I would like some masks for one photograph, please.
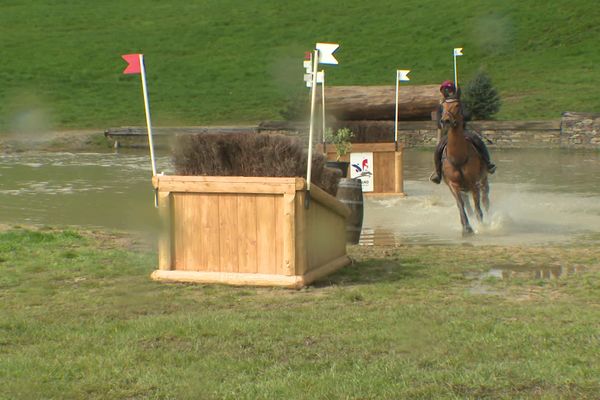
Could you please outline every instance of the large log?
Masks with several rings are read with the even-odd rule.
[[[326,86],[325,90],[326,108],[327,113],[334,116],[339,120],[395,120],[395,86]],[[439,90],[437,85],[402,85],[399,91],[399,119],[410,120],[431,120],[431,113],[437,110],[440,98]]]

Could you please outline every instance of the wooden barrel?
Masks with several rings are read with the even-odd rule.
[[[355,244],[359,242],[363,219],[363,203],[362,182],[358,179],[342,178],[339,183],[336,198],[348,207],[349,207],[352,212],[346,222],[346,238],[348,243]]]

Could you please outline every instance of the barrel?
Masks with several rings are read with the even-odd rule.
[[[346,239],[347,243],[356,244],[359,242],[363,219],[363,202],[362,183],[360,179],[341,178],[339,183],[336,198],[351,209],[351,213],[346,222]]]

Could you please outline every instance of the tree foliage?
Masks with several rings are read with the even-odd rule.
[[[493,87],[491,79],[484,70],[480,69],[471,81],[464,87],[463,100],[463,105],[465,108],[465,113],[471,119],[478,120],[491,119],[493,115],[499,111],[501,104],[500,97],[497,90]]]

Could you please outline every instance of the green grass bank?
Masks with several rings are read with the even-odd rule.
[[[513,248],[460,246],[402,246],[395,248],[351,247],[355,263],[313,286],[299,291],[245,287],[158,284],[148,278],[156,263],[154,247],[135,237],[115,233],[13,228],[0,233],[0,398],[163,399],[343,399],[598,399],[600,364],[597,353],[600,343],[600,252],[596,238],[573,247]],[[500,266],[526,269],[563,267],[565,273],[550,280],[527,273],[511,275],[507,280],[485,273]]]
[[[600,100],[596,90],[600,85],[598,41],[600,34],[600,10],[593,0],[515,1],[498,2],[469,0],[427,1],[420,0],[363,2],[358,0],[338,1],[217,0],[156,2],[148,0],[90,1],[11,0],[0,3],[0,132],[30,132],[73,128],[82,129],[145,123],[139,78],[120,74],[125,66],[119,55],[143,51],[146,57],[154,125],[202,125],[222,123],[244,123],[279,118],[279,112],[289,94],[306,93],[302,80],[302,61],[304,52],[311,49],[317,41],[337,42],[342,46],[336,55],[341,65],[327,67],[327,82],[332,85],[394,85],[395,68],[412,69],[410,84],[431,84],[452,78],[452,47],[464,47],[464,56],[459,59],[459,81],[465,82],[482,66],[489,72],[504,101],[498,119],[557,119],[562,111],[600,112]]]

